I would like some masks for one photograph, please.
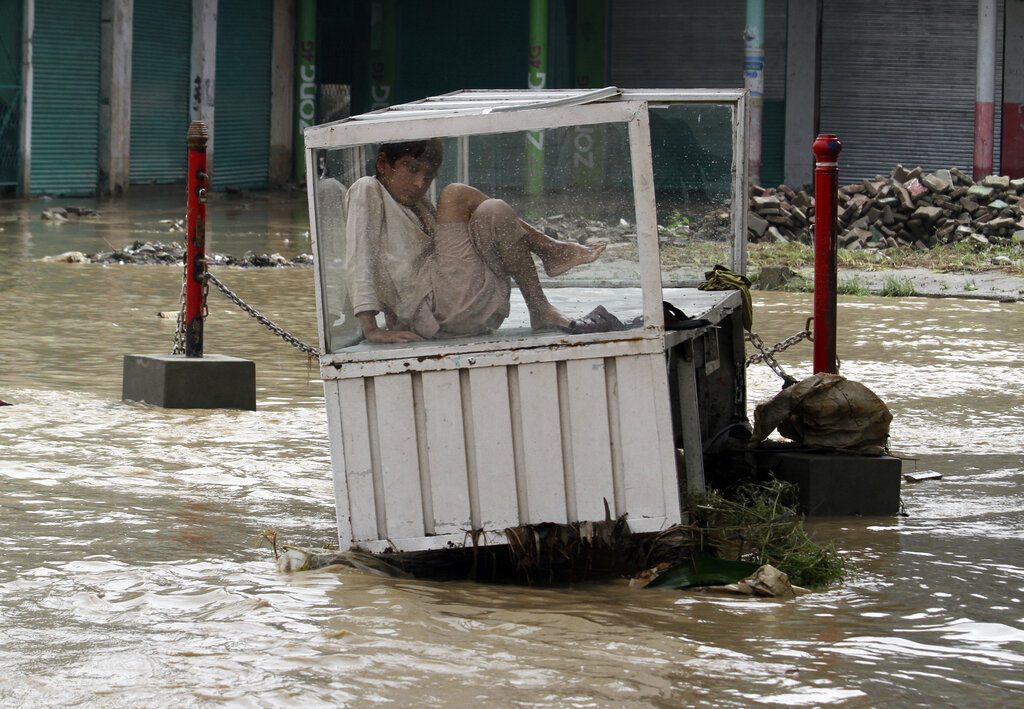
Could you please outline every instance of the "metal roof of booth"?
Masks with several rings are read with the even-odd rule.
[[[592,90],[569,89],[561,90],[503,90],[479,89],[461,90],[408,103],[391,106],[380,110],[343,119],[338,123],[348,121],[375,122],[423,117],[439,117],[457,115],[485,115],[490,113],[535,108],[585,104],[610,98],[622,93],[616,86]]]
[[[625,100],[654,102],[695,103],[718,102],[739,103],[746,92],[740,89],[717,90],[711,89],[626,89],[610,86],[598,89],[545,89],[539,90],[517,89],[465,89],[408,103],[394,105],[374,111],[307,128],[305,134],[307,146],[321,147],[324,137],[334,129],[346,125],[368,125],[420,119],[476,116],[515,111],[581,105],[601,102]]]

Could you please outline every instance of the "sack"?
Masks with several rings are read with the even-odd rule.
[[[761,403],[755,409],[752,441],[763,441],[776,427],[781,435],[802,445],[869,455],[880,455],[885,453],[892,416],[884,402],[867,387],[839,375],[822,373],[811,376],[784,390],[767,402]]]

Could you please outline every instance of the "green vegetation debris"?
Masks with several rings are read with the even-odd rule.
[[[711,557],[694,557],[689,560],[672,567],[656,576],[645,588],[681,588],[722,585],[733,583],[752,575],[759,567],[754,563]]]
[[[714,490],[692,497],[689,504],[692,525],[699,529],[703,546],[715,552],[720,558],[748,562],[757,565],[770,564],[787,574],[793,584],[814,588],[820,588],[842,581],[845,575],[844,561],[833,545],[821,545],[813,541],[804,528],[802,515],[797,514],[797,488],[790,484],[773,479],[762,483],[745,483],[731,490],[727,496]]]

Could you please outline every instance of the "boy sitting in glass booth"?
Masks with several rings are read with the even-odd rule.
[[[555,277],[575,267],[595,261],[605,248],[604,244],[589,246],[555,240],[521,220],[506,202],[492,198],[470,185],[451,183],[441,191],[436,209],[425,196],[443,160],[443,142],[436,139],[385,144],[379,148],[375,175],[360,178],[351,185],[345,199],[347,237],[345,267],[350,299],[365,339],[372,343],[407,343],[432,338],[474,335],[496,330],[510,313],[511,277],[521,290],[534,331],[569,326],[572,321],[547,301],[531,254],[538,254],[547,276]],[[385,324],[381,329],[377,316],[383,312]]]

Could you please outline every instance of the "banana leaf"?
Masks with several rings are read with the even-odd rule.
[[[666,588],[670,589],[731,584],[750,576],[759,568],[757,564],[710,557],[701,557],[680,563],[663,571],[644,588]]]

